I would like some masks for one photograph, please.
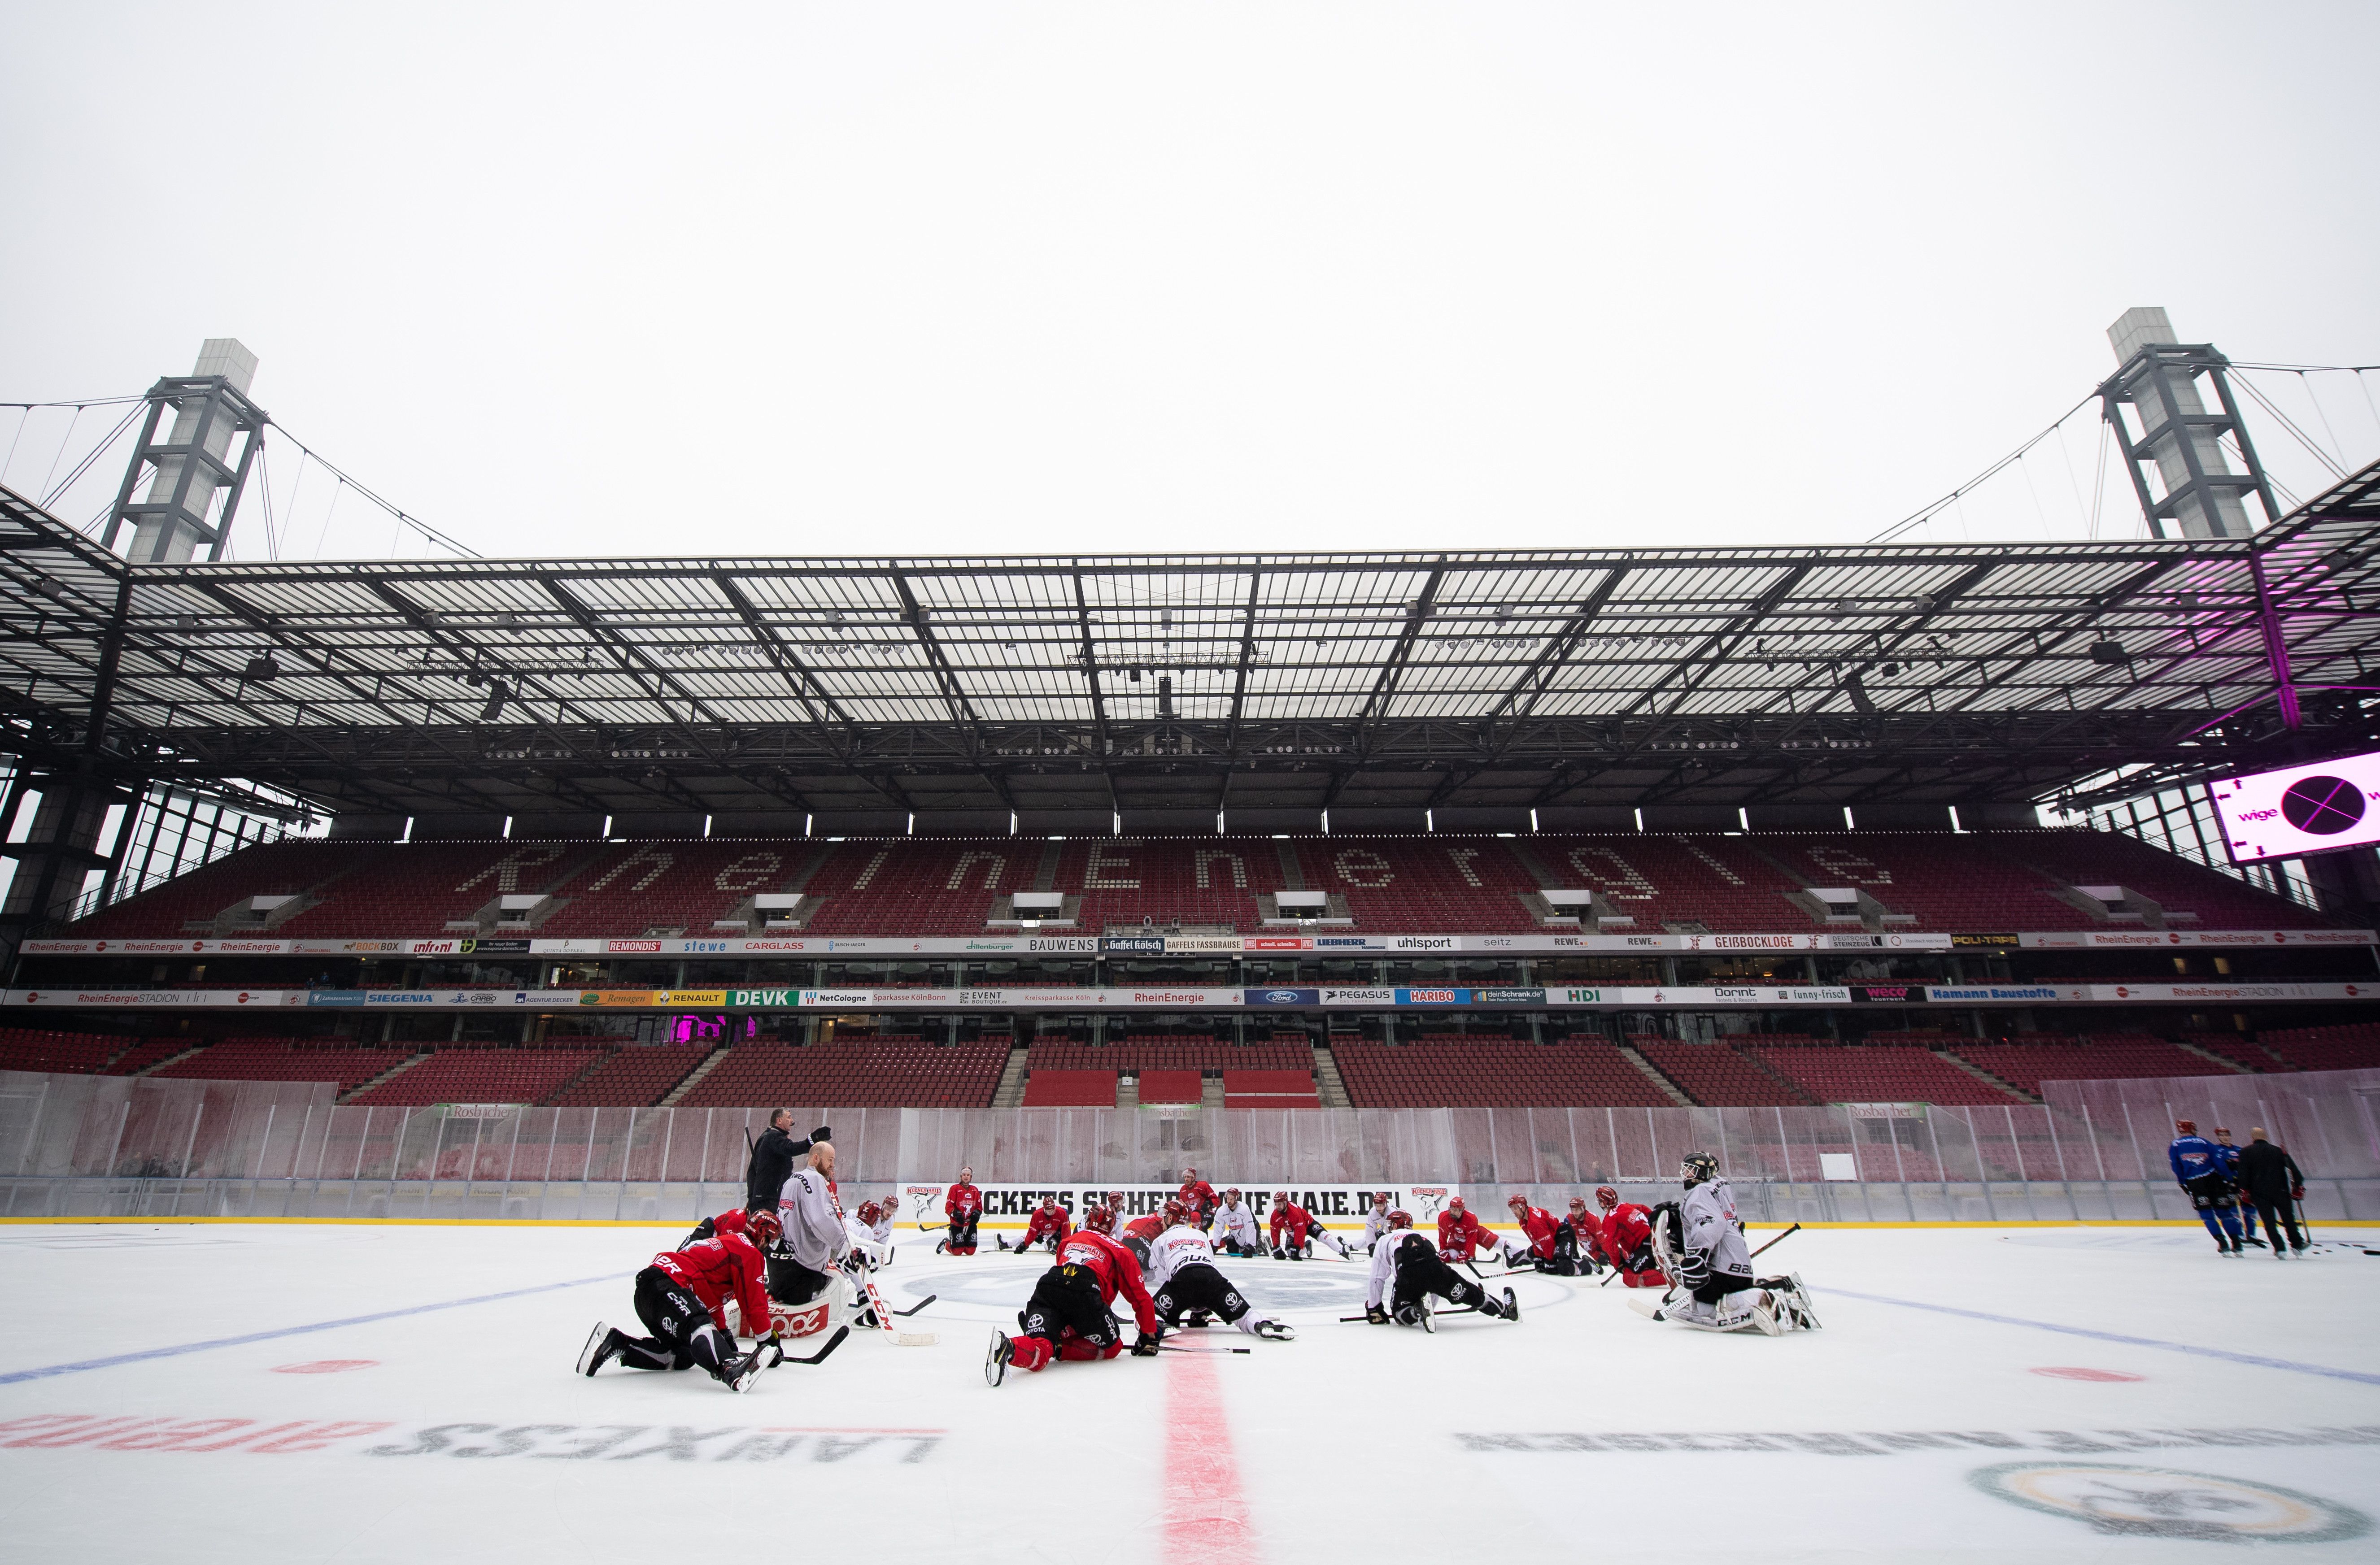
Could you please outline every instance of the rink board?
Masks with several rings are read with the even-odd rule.
[[[698,1375],[575,1377],[570,1363],[594,1318],[633,1324],[627,1280],[661,1240],[630,1229],[104,1224],[0,1229],[0,1294],[20,1328],[0,1351],[0,1521],[16,1556],[114,1562],[674,1558],[696,1516],[713,1546],[767,1551],[819,1528],[873,1560],[903,1560],[968,1559],[1347,1560],[1748,1550],[1791,1560],[2238,1559],[2240,1541],[2290,1542],[2289,1559],[2369,1559],[2380,1539],[2380,1344],[2370,1331],[2368,1230],[2309,1260],[2220,1259],[2194,1227],[1803,1231],[1766,1259],[1804,1274],[1827,1328],[1776,1340],[1698,1333],[1644,1320],[1594,1281],[1520,1277],[1521,1326],[1455,1316],[1435,1335],[1333,1322],[1361,1307],[1365,1268],[1331,1260],[1230,1264],[1259,1308],[1300,1326],[1295,1343],[1184,1332],[1196,1353],[1059,1368],[990,1390],[979,1374],[983,1341],[1026,1297],[1041,1261],[990,1254],[954,1260],[904,1244],[884,1278],[894,1307],[939,1294],[914,1324],[941,1333],[927,1350],[855,1337],[820,1367],[776,1369],[739,1399]],[[1096,1546],[1059,1518],[1072,1497],[1099,1498],[1115,1518]]]

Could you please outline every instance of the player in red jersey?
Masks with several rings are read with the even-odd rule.
[[[1302,1260],[1308,1257],[1313,1243],[1328,1244],[1343,1260],[1350,1257],[1344,1244],[1327,1231],[1310,1212],[1293,1202],[1286,1189],[1274,1192],[1269,1216],[1272,1257]]]
[[[1193,1219],[1202,1229],[1209,1226],[1212,1213],[1218,1204],[1218,1196],[1211,1184],[1200,1178],[1196,1168],[1186,1168],[1177,1196],[1191,1212]]]
[[[1597,1246],[1600,1232],[1600,1219],[1589,1207],[1584,1197],[1572,1196],[1563,1224],[1571,1232],[1571,1244],[1581,1275],[1595,1275],[1605,1268]]]
[[[1087,1207],[1080,1227],[1114,1237],[1116,1227],[1116,1214],[1111,1207],[1102,1202],[1095,1201]]]
[[[1142,1259],[1117,1242],[1096,1232],[1077,1231],[1060,1249],[1056,1263],[1039,1280],[1014,1336],[996,1332],[987,1353],[985,1372],[988,1384],[999,1387],[1011,1362],[1036,1373],[1059,1358],[1080,1361],[1114,1357],[1124,1350],[1111,1305],[1120,1292],[1131,1303],[1138,1335],[1132,1351],[1137,1355],[1154,1356],[1161,1335],[1150,1295],[1142,1277]]]
[[[1125,1223],[1118,1236],[1119,1241],[1146,1266],[1150,1256],[1150,1246],[1159,1234],[1178,1223],[1191,1220],[1188,1207],[1177,1197],[1168,1197],[1159,1211],[1148,1214]]]
[[[1515,1192],[1508,1199],[1508,1206],[1522,1231],[1521,1239],[1505,1241],[1503,1253],[1507,1267],[1527,1265],[1548,1274],[1566,1276],[1579,1275],[1574,1232],[1569,1224],[1544,1208],[1531,1206],[1523,1193]]]
[[[635,1309],[652,1336],[636,1339],[598,1321],[577,1361],[579,1372],[591,1377],[615,1356],[628,1368],[678,1371],[700,1365],[721,1383],[738,1392],[746,1391],[777,1347],[772,1334],[739,1355],[727,1330],[724,1301],[734,1296],[743,1320],[757,1324],[770,1320],[762,1256],[754,1240],[765,1244],[778,1237],[779,1222],[772,1212],[748,1213],[746,1232],[723,1232],[659,1255],[635,1279]]]
[[[1652,1233],[1650,1210],[1641,1205],[1621,1202],[1617,1191],[1609,1186],[1599,1186],[1595,1195],[1603,1214],[1591,1253],[1619,1270],[1623,1287],[1668,1290],[1670,1281],[1656,1264],[1649,1241]]]
[[[983,1193],[972,1183],[972,1167],[963,1167],[957,1181],[948,1188],[944,1204],[948,1231],[945,1240],[937,1244],[937,1250],[955,1255],[971,1256],[977,1252],[978,1228],[983,1209]]]
[[[1482,1252],[1493,1253],[1500,1245],[1499,1238],[1467,1209],[1462,1196],[1453,1196],[1438,1218],[1438,1245],[1441,1260],[1451,1263],[1460,1261],[1467,1262]]]
[[[1048,1195],[1030,1214],[1026,1232],[1014,1248],[1020,1253],[1047,1239],[1052,1253],[1062,1248],[1073,1227],[1065,1211],[1060,1207],[1054,1195]]]

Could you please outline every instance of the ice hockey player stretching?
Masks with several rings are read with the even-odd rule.
[[[1221,1205],[1217,1208],[1213,1219],[1216,1245],[1220,1253],[1239,1256],[1261,1256],[1267,1248],[1251,1209],[1245,1203],[1238,1186],[1225,1189]]]
[[[1157,1319],[1164,1329],[1178,1329],[1187,1315],[1191,1326],[1203,1327],[1211,1314],[1246,1333],[1276,1341],[1292,1340],[1294,1331],[1274,1319],[1255,1316],[1246,1300],[1216,1267],[1214,1253],[1203,1230],[1192,1224],[1186,1208],[1171,1212],[1177,1220],[1152,1242],[1148,1268]]]
[[[947,1250],[949,1254],[970,1256],[977,1252],[978,1230],[983,1207],[982,1192],[972,1183],[972,1167],[962,1167],[958,1181],[948,1188],[943,1208],[949,1224],[946,1238],[937,1245],[938,1251]]]
[[[1119,1326],[1109,1307],[1120,1292],[1132,1303],[1138,1336],[1132,1352],[1140,1356],[1155,1356],[1161,1335],[1150,1296],[1143,1281],[1139,1257],[1118,1242],[1096,1231],[1077,1231],[1060,1250],[1056,1262],[1038,1280],[1026,1308],[1019,1314],[1018,1334],[994,1333],[986,1357],[985,1373],[989,1385],[999,1387],[1011,1362],[1036,1373],[1058,1359],[1083,1361],[1114,1357],[1123,1350]]]
[[[1521,1238],[1504,1241],[1503,1257],[1508,1267],[1532,1267],[1538,1271],[1560,1276],[1578,1275],[1581,1270],[1575,1235],[1570,1224],[1555,1218],[1549,1210],[1531,1206],[1523,1193],[1515,1192],[1508,1197],[1508,1207],[1521,1231]]]
[[[1391,1207],[1390,1193],[1382,1191],[1373,1193],[1371,1205],[1365,1215],[1364,1232],[1364,1246],[1367,1254],[1373,1253],[1378,1243],[1389,1233]]]
[[[1327,1244],[1343,1259],[1352,1258],[1346,1245],[1326,1229],[1309,1211],[1293,1202],[1286,1189],[1274,1192],[1269,1215],[1273,1258],[1302,1260],[1310,1257],[1315,1244]]]
[[[1047,1195],[1029,1215],[1027,1231],[1014,1248],[1019,1253],[1045,1241],[1053,1253],[1061,1248],[1072,1230],[1071,1220],[1053,1195]]]
[[[1622,1287],[1668,1290],[1671,1281],[1657,1263],[1651,1244],[1652,1227],[1650,1211],[1640,1204],[1621,1202],[1614,1187],[1599,1185],[1594,1195],[1603,1213],[1600,1221],[1581,1212],[1572,1219],[1591,1234],[1590,1254],[1616,1269]]]
[[[869,1265],[875,1267],[890,1266],[892,1260],[894,1209],[890,1202],[867,1201],[846,1218],[845,1227],[854,1253],[865,1255]]]
[[[820,1297],[854,1249],[854,1236],[838,1209],[832,1184],[836,1156],[832,1144],[819,1142],[810,1146],[806,1165],[794,1171],[783,1186],[776,1216],[783,1233],[782,1243],[768,1249],[767,1279],[769,1294],[786,1304],[804,1304]]]
[[[2241,1254],[2241,1230],[2231,1183],[2218,1146],[2197,1134],[2193,1120],[2177,1120],[2177,1136],[2168,1148],[2169,1165],[2179,1184],[2191,1198],[2205,1228],[2216,1241],[2219,1254],[2231,1257]]]
[[[750,1213],[743,1231],[693,1241],[679,1251],[660,1253],[634,1280],[635,1310],[652,1336],[634,1339],[599,1320],[591,1331],[577,1360],[578,1372],[590,1377],[615,1357],[627,1368],[675,1372],[700,1365],[717,1381],[738,1392],[746,1391],[778,1349],[773,1332],[747,1353],[737,1355],[728,1332],[723,1302],[733,1295],[745,1321],[758,1324],[770,1318],[762,1280],[763,1260],[755,1241],[764,1244],[777,1238],[778,1221],[773,1212]]]
[[[1680,1175],[1686,1191],[1682,1204],[1664,1203],[1655,1210],[1656,1219],[1672,1222],[1668,1240],[1678,1251],[1677,1284],[1654,1310],[1653,1317],[1715,1330],[1755,1329],[1773,1336],[1792,1328],[1817,1325],[1797,1277],[1756,1281],[1730,1189],[1709,1153],[1693,1152],[1682,1158]]]
[[[1468,1210],[1460,1195],[1451,1198],[1438,1219],[1439,1254],[1447,1262],[1470,1261],[1479,1254],[1495,1252],[1500,1246],[1499,1237],[1482,1223],[1476,1215]]]
[[[1191,1209],[1196,1222],[1203,1228],[1207,1227],[1218,1204],[1217,1194],[1211,1184],[1201,1178],[1196,1168],[1186,1168],[1177,1196]]]
[[[1385,1235],[1374,1245],[1366,1302],[1366,1320],[1374,1325],[1393,1323],[1435,1331],[1429,1298],[1434,1295],[1489,1316],[1515,1322],[1521,1317],[1513,1292],[1506,1288],[1500,1301],[1491,1298],[1485,1287],[1462,1278],[1444,1262],[1427,1236],[1413,1230],[1411,1214],[1397,1208],[1387,1213]]]

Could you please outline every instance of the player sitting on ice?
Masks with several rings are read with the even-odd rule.
[[[2241,1231],[2232,1183],[2218,1146],[2197,1134],[2193,1120],[2176,1120],[2177,1137],[2168,1147],[2169,1165],[2183,1192],[2190,1196],[2206,1230],[2216,1239],[2219,1254],[2228,1257],[2241,1254]]]
[[[1371,1206],[1366,1214],[1364,1227],[1364,1246],[1367,1255],[1374,1252],[1378,1243],[1389,1233],[1391,1207],[1390,1193],[1384,1191],[1373,1193]]]
[[[1412,1214],[1397,1208],[1387,1214],[1388,1231],[1373,1250],[1365,1318],[1371,1324],[1398,1324],[1435,1331],[1430,1297],[1434,1295],[1489,1316],[1518,1323],[1520,1315],[1515,1296],[1508,1287],[1499,1302],[1481,1285],[1459,1276],[1446,1264],[1427,1236],[1412,1230]]]
[[[1508,1199],[1508,1206],[1522,1232],[1518,1238],[1503,1241],[1503,1258],[1508,1268],[1528,1267],[1544,1273],[1564,1276],[1579,1275],[1580,1268],[1574,1233],[1568,1223],[1556,1219],[1548,1210],[1531,1206],[1523,1193],[1515,1192]]]
[[[1186,1168],[1177,1196],[1192,1210],[1195,1219],[1202,1229],[1208,1226],[1218,1203],[1217,1194],[1211,1184],[1202,1179],[1196,1168]]]
[[[936,1244],[938,1253],[947,1250],[952,1255],[972,1256],[977,1251],[978,1229],[983,1207],[982,1192],[972,1183],[972,1167],[962,1167],[958,1181],[947,1190],[943,1209],[948,1221],[948,1230],[945,1239]]]
[[[1597,1186],[1595,1196],[1604,1214],[1599,1220],[1580,1210],[1574,1213],[1573,1221],[1591,1236],[1589,1255],[1616,1269],[1623,1287],[1668,1289],[1671,1282],[1657,1263],[1651,1241],[1653,1229],[1649,1209],[1637,1203],[1622,1203],[1613,1186]],[[1573,1208],[1583,1207],[1583,1203],[1573,1200]]]
[[[1309,1258],[1317,1243],[1330,1246],[1342,1259],[1352,1258],[1344,1244],[1326,1230],[1310,1212],[1292,1201],[1288,1190],[1275,1191],[1269,1215],[1273,1257],[1299,1260]]]
[[[1798,1276],[1756,1280],[1729,1183],[1719,1174],[1716,1159],[1706,1153],[1691,1152],[1682,1159],[1681,1175],[1686,1196],[1682,1204],[1664,1203],[1654,1210],[1656,1254],[1670,1250],[1677,1257],[1673,1269],[1663,1254],[1664,1269],[1672,1269],[1678,1282],[1650,1312],[1651,1317],[1720,1331],[1752,1329],[1774,1336],[1798,1328],[1814,1328],[1818,1325]]]
[[[1246,1333],[1274,1341],[1289,1341],[1295,1335],[1290,1327],[1271,1318],[1254,1316],[1245,1299],[1214,1265],[1215,1256],[1205,1232],[1191,1222],[1187,1209],[1175,1207],[1167,1214],[1177,1219],[1152,1243],[1148,1270],[1155,1313],[1162,1328],[1176,1329],[1183,1326],[1204,1327],[1211,1314]]]
[[[1018,1334],[994,1333],[987,1355],[984,1371],[989,1385],[999,1387],[1011,1362],[1036,1373],[1058,1359],[1083,1361],[1114,1357],[1123,1350],[1118,1323],[1109,1308],[1120,1292],[1131,1302],[1138,1332],[1133,1352],[1139,1356],[1155,1356],[1161,1335],[1151,1298],[1142,1279],[1140,1257],[1106,1234],[1078,1230],[1060,1250],[1056,1263],[1040,1277],[1026,1309],[1018,1313]]]
[[[625,1365],[638,1369],[681,1371],[699,1365],[722,1385],[745,1392],[779,1351],[773,1330],[747,1353],[735,1353],[724,1310],[725,1301],[734,1298],[745,1321],[763,1324],[771,1318],[762,1285],[763,1261],[754,1239],[765,1244],[776,1238],[777,1217],[765,1211],[749,1214],[746,1232],[723,1232],[659,1255],[634,1280],[634,1308],[651,1337],[634,1339],[599,1320],[577,1360],[578,1372],[590,1377],[615,1357]]]
[[[1245,1202],[1241,1190],[1237,1186],[1225,1189],[1222,1202],[1214,1214],[1216,1246],[1220,1253],[1238,1256],[1262,1256],[1266,1248],[1262,1235],[1257,1225],[1252,1210]]]
[[[1053,1253],[1062,1247],[1073,1226],[1067,1214],[1052,1193],[1044,1196],[1038,1206],[1029,1214],[1027,1231],[1014,1247],[1020,1254],[1036,1244],[1046,1242]],[[1005,1240],[999,1240],[1000,1246],[1006,1248]]]
[[[804,1304],[820,1298],[854,1250],[854,1238],[838,1208],[832,1186],[835,1152],[831,1143],[813,1143],[805,1166],[794,1170],[781,1191],[777,1217],[783,1240],[769,1250],[767,1273],[769,1295],[786,1304]]]
[[[1448,1262],[1468,1262],[1480,1253],[1492,1253],[1500,1247],[1500,1239],[1467,1209],[1463,1198],[1458,1195],[1451,1198],[1438,1218],[1439,1252],[1441,1259]]]

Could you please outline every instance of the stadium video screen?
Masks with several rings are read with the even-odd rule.
[[[2223,827],[2226,847],[2234,863],[2249,863],[2338,850],[2380,842],[2380,752],[2214,780],[2208,785],[2214,809]]]

